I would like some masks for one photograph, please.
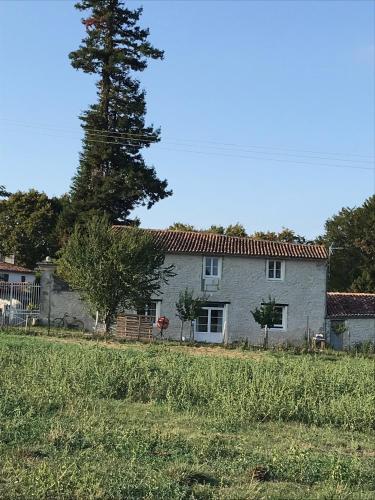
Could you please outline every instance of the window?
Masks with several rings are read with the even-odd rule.
[[[21,282],[24,283],[25,283],[26,279],[26,277],[25,276],[21,276]]]
[[[5,273],[0,273],[0,281],[7,282],[9,281],[9,274]]]
[[[219,257],[204,257],[204,277],[207,278],[219,278],[221,273],[221,261]]]
[[[272,328],[277,329],[286,330],[287,324],[287,306],[283,305],[276,305],[275,307],[276,315],[276,319],[274,324]]]
[[[284,261],[276,260],[268,260],[267,263],[266,267],[266,271],[267,279],[272,280],[282,280],[284,279],[285,269],[285,263]]]
[[[196,330],[197,333],[223,333],[223,325],[224,307],[203,307],[200,312],[198,319],[197,317]]]
[[[148,316],[154,325],[160,315],[160,301],[151,301],[151,303],[142,308],[137,309],[137,314],[143,316]]]
[[[270,329],[286,330],[287,328],[287,313],[288,305],[276,304],[275,307],[275,321],[273,327]],[[264,303],[261,304],[264,305]]]

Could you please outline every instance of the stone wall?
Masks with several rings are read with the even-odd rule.
[[[218,289],[207,294],[209,302],[226,302],[226,330],[225,335],[228,342],[247,339],[252,344],[262,344],[263,333],[250,312],[271,296],[278,303],[288,305],[287,314],[287,329],[269,332],[269,340],[272,344],[284,342],[298,343],[304,340],[308,321],[312,334],[324,330],[325,324],[326,282],[326,262],[301,259],[285,260],[285,275],[283,281],[271,281],[266,279],[266,258],[223,256],[222,261],[222,273]],[[170,325],[166,333],[170,337],[179,339],[181,324],[177,317],[175,304],[178,299],[179,292],[187,287],[194,290],[197,295],[202,295],[203,256],[168,254],[165,265],[174,264],[176,275],[162,289],[160,313],[170,319]],[[190,326],[186,324],[183,335],[189,337]]]
[[[87,305],[83,302],[75,291],[70,290],[68,284],[55,275],[55,265],[48,263],[40,263],[39,267],[41,271],[41,284],[40,313],[40,320],[42,324],[47,325],[49,316],[52,326],[54,318],[62,318],[66,312],[71,317],[75,317],[83,322],[86,330],[92,330],[95,325],[95,321],[89,311]]]
[[[346,330],[343,334],[343,348],[359,343],[370,341],[375,343],[375,318],[362,318],[354,317],[352,318],[348,318],[344,320]],[[327,331],[329,337],[330,331],[330,319],[327,322]]]

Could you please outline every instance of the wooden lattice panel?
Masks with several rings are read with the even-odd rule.
[[[149,317],[145,316],[136,315],[128,314],[128,315],[117,316],[116,331],[116,335],[117,337],[129,340],[146,340],[150,341],[153,339],[152,330],[152,324]]]

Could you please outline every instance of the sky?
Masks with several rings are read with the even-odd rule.
[[[142,227],[164,228],[176,221],[192,224],[199,228],[241,222],[249,233],[261,230],[277,231],[286,226],[311,239],[322,233],[325,221],[345,206],[357,206],[374,193],[375,118],[374,101],[375,2],[363,0],[301,1],[158,1],[128,2],[133,8],[143,5],[142,26],[150,27],[150,42],[166,52],[164,61],[153,61],[139,77],[147,93],[147,122],[161,127],[162,142],[144,151],[147,162],[155,167],[159,177],[167,179],[173,195],[148,210],[138,207],[132,215],[140,217]],[[95,79],[71,68],[68,53],[77,48],[84,35],[80,14],[70,0],[34,1],[1,0],[0,5],[1,28],[0,33],[0,182],[10,191],[36,189],[52,196],[67,192],[78,164],[82,135],[78,117],[96,98]]]

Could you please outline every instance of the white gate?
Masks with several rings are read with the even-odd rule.
[[[40,310],[40,285],[32,283],[23,282],[19,283],[13,282],[0,282],[0,325],[22,326],[32,322],[39,318]]]

